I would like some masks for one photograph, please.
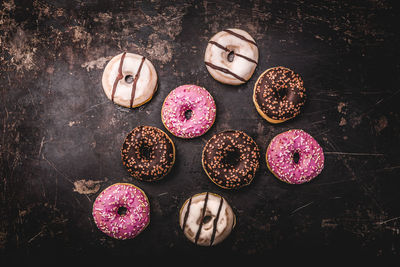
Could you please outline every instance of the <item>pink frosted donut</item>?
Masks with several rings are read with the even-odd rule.
[[[171,91],[164,101],[161,112],[162,121],[167,130],[177,137],[186,138],[192,138],[200,136],[207,132],[214,123],[216,115],[216,106],[213,98],[206,89],[195,85],[182,85]]]
[[[145,193],[139,188],[131,184],[125,183],[116,183],[103,190],[95,200],[92,213],[97,227],[103,232],[109,236],[118,239],[131,239],[135,237],[146,228],[150,221],[150,207],[148,199]]]
[[[266,160],[269,170],[279,179],[290,184],[300,184],[308,182],[320,174],[324,166],[324,157],[323,150],[316,140],[310,135],[303,130],[293,129],[279,134],[272,139],[267,149]]]

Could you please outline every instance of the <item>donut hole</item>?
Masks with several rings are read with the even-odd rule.
[[[117,213],[121,216],[125,216],[127,212],[127,208],[123,206],[122,206],[118,208]]]
[[[204,224],[206,224],[211,221],[212,217],[211,215],[207,215],[203,217],[202,222]]]
[[[185,119],[188,120],[192,117],[193,113],[194,112],[190,109],[189,109],[185,111],[184,114]]]
[[[292,158],[294,163],[297,164],[298,164],[300,159],[300,155],[298,151],[295,151],[293,154]]]
[[[134,79],[133,75],[126,75],[124,79],[126,83],[131,84],[129,83],[133,83]]]
[[[240,159],[240,154],[238,150],[234,148],[232,149],[227,149],[223,158],[222,159],[222,163],[226,165],[232,166],[236,166],[238,163]]]
[[[140,146],[139,151],[140,154],[143,159],[150,159],[152,155],[152,149],[147,145],[144,144]]]
[[[234,51],[230,51],[227,55],[227,59],[229,62],[233,62],[235,55]]]
[[[287,97],[288,91],[288,90],[286,86],[281,86],[278,90],[278,94],[281,99],[283,99],[286,95]]]

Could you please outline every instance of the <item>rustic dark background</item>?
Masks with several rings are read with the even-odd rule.
[[[296,255],[338,257],[396,257],[400,252],[400,158],[399,154],[400,116],[399,10],[394,1],[382,0],[338,1],[263,1],[259,0],[241,1],[98,1],[3,0],[0,5],[0,258],[3,262],[45,255],[46,259],[53,256],[81,257],[98,256],[123,257],[127,255],[163,255],[167,254],[243,256]],[[165,130],[160,119],[161,104],[168,93],[177,86],[190,83],[205,86],[214,97],[217,105],[217,119],[210,132],[191,141],[172,137],[177,149],[177,160],[172,172],[160,182],[148,183],[132,180],[120,161],[120,148],[124,138],[130,130],[139,125],[153,125]],[[255,139],[263,155],[259,172],[250,186],[236,191],[220,189],[208,179],[201,167],[201,152],[205,143],[213,134],[229,128],[243,130]],[[151,225],[134,240],[120,241],[109,238],[96,228],[91,215],[93,201],[101,190],[116,182],[130,182],[142,188],[148,195],[151,205]],[[268,143],[276,134],[292,128],[301,128],[315,137],[325,151],[325,168],[320,176],[308,184],[293,186],[278,181],[267,169],[264,157]],[[101,83],[103,69],[108,60],[122,51],[138,53],[150,59],[158,70],[159,88],[152,101],[139,108],[130,110],[116,106],[105,97]],[[258,44],[260,52],[259,64],[252,78],[246,84],[235,87],[217,83],[208,73],[203,62],[204,52],[209,38],[219,31],[231,27],[244,29],[252,35]],[[178,213],[183,202],[193,194],[205,191],[217,192],[229,201],[237,216],[237,226],[227,240],[213,248],[196,247],[183,236],[178,224]],[[265,69],[279,65],[291,68],[303,77],[308,95],[307,103],[301,115],[290,121],[277,125],[268,124],[256,111],[251,99],[254,82]]]

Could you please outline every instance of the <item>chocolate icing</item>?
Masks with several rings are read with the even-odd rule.
[[[156,127],[146,126],[138,126],[128,134],[122,147],[121,152],[122,160],[123,164],[134,178],[146,181],[152,181],[160,179],[167,174],[174,164],[175,158],[175,151],[173,143],[165,133]]]
[[[259,163],[260,153],[257,145],[252,138],[243,132],[234,130],[228,130],[214,135],[207,143],[204,148],[202,157],[204,169],[212,181],[223,188],[236,189],[249,184],[255,176],[255,174],[259,167]]]
[[[298,115],[302,107],[304,106],[306,98],[305,89],[303,85],[303,81],[300,76],[289,69],[282,67],[275,67],[263,73],[258,80],[255,86],[254,95],[254,100],[258,105],[260,110],[270,118],[277,120],[286,120],[294,117]]]

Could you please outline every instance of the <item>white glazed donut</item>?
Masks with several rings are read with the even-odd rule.
[[[197,194],[186,200],[180,211],[180,216],[179,220],[180,226],[187,238],[195,244],[203,246],[212,246],[221,242],[230,234],[236,223],[236,218],[231,207],[224,198],[214,193],[205,192],[203,193]]]
[[[226,29],[214,35],[210,40],[206,49],[204,60],[208,71],[214,79],[224,84],[237,85],[243,84],[249,80],[253,74],[257,65],[259,53],[258,50],[257,45],[252,37],[245,31],[238,29]]]
[[[104,91],[108,98],[117,104],[125,107],[132,108],[142,105],[150,100],[157,89],[157,80],[158,80],[156,71],[153,65],[149,60],[142,56],[137,54],[129,53],[124,52],[112,58],[107,64],[104,70],[102,78],[102,83]]]

